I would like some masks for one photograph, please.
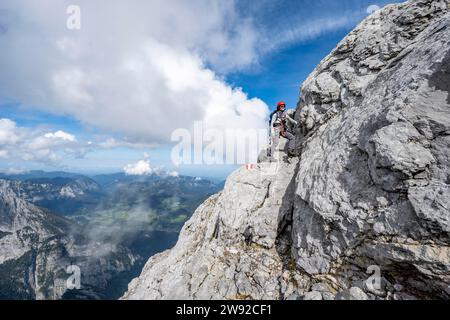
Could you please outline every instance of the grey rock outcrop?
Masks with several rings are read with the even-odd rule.
[[[293,207],[292,199],[283,199],[286,193],[291,194],[294,186],[290,181],[298,165],[298,159],[292,159],[290,163],[279,162],[278,175],[273,176],[270,167],[258,164],[253,170],[239,169],[228,178],[223,191],[209,199],[199,207],[192,218],[186,223],[181,232],[179,240],[173,249],[157,254],[148,261],[141,275],[130,284],[126,297],[136,299],[155,299],[160,298],[187,299],[191,298],[206,299],[247,299],[275,299],[280,297],[280,291],[288,296],[293,293],[296,274],[286,270],[280,255],[280,250],[289,251],[289,243],[282,243],[277,239],[282,227],[286,233],[290,233],[289,216]]]
[[[316,291],[313,291],[306,293],[303,298],[303,300],[322,300],[322,294],[320,292]]]
[[[367,295],[363,290],[358,287],[352,287],[350,288],[340,292],[336,295],[335,300],[368,300],[368,296]]]
[[[341,42],[331,55],[324,60],[304,83],[298,117],[304,123],[301,162],[297,178],[295,208],[293,218],[293,252],[298,267],[311,275],[327,273],[342,274],[339,286],[348,287],[351,282],[367,278],[361,272],[371,265],[379,266],[382,276],[392,279],[404,276],[405,285],[418,294],[448,297],[450,257],[448,224],[450,203],[449,181],[450,121],[449,105],[450,77],[450,18],[448,14],[449,1],[410,1],[404,4],[388,6],[363,22]],[[316,91],[318,79],[332,78],[339,86],[321,86],[325,92]],[[350,266],[356,268],[349,273]]]
[[[402,4],[390,5],[372,14],[338,44],[331,54],[325,58],[303,84],[299,103],[295,115],[300,124],[296,129],[298,158],[282,159],[276,164],[262,161],[252,170],[239,169],[229,177],[223,191],[207,200],[186,224],[175,247],[151,258],[143,269],[141,276],[131,282],[123,299],[282,299],[294,296],[346,299],[383,299],[450,298],[450,27],[449,0],[412,0]],[[329,291],[320,291],[317,283],[324,283]]]

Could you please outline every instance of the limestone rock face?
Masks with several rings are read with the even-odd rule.
[[[52,221],[44,211],[20,198],[13,192],[13,188],[20,183],[0,179],[0,231],[2,235],[0,238],[0,264],[8,260],[18,258],[31,248],[36,243],[40,241],[39,236],[44,239],[50,238],[52,236],[63,232],[65,227],[63,219]],[[47,225],[41,222],[47,220]]]
[[[290,233],[290,217],[293,207],[293,197],[286,198],[286,194],[292,194],[294,185],[292,180],[298,165],[298,159],[292,158],[290,162],[280,162],[273,168],[264,163],[257,164],[253,169],[242,168],[230,175],[222,192],[211,197],[197,209],[192,219],[187,222],[181,231],[179,240],[174,248],[152,257],[147,263],[140,277],[133,280],[125,297],[133,299],[223,299],[238,299],[242,298],[265,299],[280,299],[280,291],[292,293],[294,288],[289,282],[295,274],[286,269],[280,256],[282,251],[289,251],[289,244],[278,240],[281,225]],[[295,262],[291,268],[295,270]],[[279,175],[273,175],[276,170]],[[286,281],[279,282],[284,277]]]
[[[325,58],[302,85],[301,96],[295,115],[300,124],[296,129],[298,158],[279,157],[279,163],[260,162],[251,170],[239,169],[228,178],[224,190],[206,201],[186,224],[175,247],[151,258],[139,277],[130,283],[125,299],[291,299],[298,296],[308,299],[384,299],[450,298],[450,2],[446,0],[412,0],[402,4],[390,5],[368,17]]]
[[[346,287],[368,276],[357,273],[372,265],[380,266],[382,277],[394,280],[404,272],[406,281],[420,293],[448,297],[450,278],[449,234],[450,204],[449,180],[450,128],[449,96],[450,84],[450,20],[447,1],[411,1],[401,5],[389,6],[371,16],[346,37],[304,83],[298,116],[307,125],[300,130],[303,135],[301,161],[297,175],[295,207],[293,218],[293,252],[298,268],[312,275],[327,273],[342,274],[339,287]],[[340,85],[326,86],[325,93],[317,93],[317,80],[332,77]],[[350,266],[357,266],[351,277],[346,268]],[[330,102],[330,97],[339,97]]]

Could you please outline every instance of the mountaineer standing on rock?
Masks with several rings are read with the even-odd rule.
[[[279,137],[281,136],[289,140],[288,145],[288,155],[292,156],[295,145],[295,137],[292,133],[287,131],[286,124],[287,120],[293,123],[293,124],[297,124],[297,121],[293,119],[287,114],[286,109],[286,105],[282,100],[277,104],[277,108],[270,116],[270,130],[271,134],[270,141],[270,156],[272,160],[275,153],[275,149],[279,142]]]

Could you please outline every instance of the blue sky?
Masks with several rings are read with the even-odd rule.
[[[0,5],[0,69],[0,171],[11,172],[35,169],[73,171],[92,174],[123,171],[126,166],[144,174],[156,168],[192,175],[224,178],[236,165],[174,165],[171,156],[170,133],[179,128],[192,129],[193,121],[202,121],[208,128],[220,130],[245,126],[257,129],[265,128],[268,114],[282,98],[291,108],[296,106],[301,84],[315,67],[357,23],[366,17],[369,6],[381,7],[393,1],[342,0],[338,1],[314,0],[254,1],[250,0],[219,2],[198,0],[190,2],[174,0],[169,3],[157,0],[128,2],[125,9],[123,2],[83,1],[49,1],[5,0]],[[66,8],[75,3],[81,10],[80,30],[67,30],[66,23],[68,16]]]
[[[349,31],[345,28],[329,34],[320,36],[313,40],[308,41],[295,45],[267,58],[263,61],[264,69],[261,73],[249,74],[241,73],[231,76],[230,80],[237,85],[241,86],[251,96],[258,97],[267,102],[268,106],[275,106],[278,101],[282,99],[287,103],[288,107],[295,108],[299,98],[299,89],[301,84],[317,65],[335,46]]]

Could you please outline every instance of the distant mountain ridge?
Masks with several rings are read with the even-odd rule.
[[[183,176],[175,177],[160,175],[138,176],[127,176],[122,173],[89,177],[74,173],[34,171],[25,174],[7,175],[7,179],[0,178],[0,299],[114,299],[121,295],[130,279],[137,275],[148,257],[173,245],[184,221],[190,217],[196,206],[212,193],[220,189],[221,185],[202,179]],[[66,267],[72,264],[80,266],[82,290],[66,290],[65,283],[70,274],[66,273]]]
[[[37,170],[19,174],[10,174],[0,173],[0,179],[23,181],[15,191],[28,201],[62,215],[67,216],[81,214],[98,209],[99,204],[104,203],[111,204],[112,193],[117,192],[118,187],[127,194],[131,194],[127,189],[127,185],[135,189],[135,186],[139,184],[143,185],[146,184],[150,187],[171,190],[172,192],[187,191],[192,187],[194,192],[198,194],[206,193],[210,190],[217,190],[223,187],[223,182],[214,182],[203,178],[184,176],[179,176],[173,177],[163,173],[157,173],[139,176],[127,175],[123,173],[102,174],[89,176],[80,174],[60,171],[50,172]]]
[[[93,258],[89,253],[95,246],[104,247],[104,243],[93,244],[86,238],[72,221],[53,214],[34,205],[21,198],[14,190],[20,190],[21,181],[9,181],[0,179],[0,299],[61,299],[66,292],[66,281],[70,275],[66,271],[68,266],[73,264],[79,266],[83,273],[85,291],[84,296],[97,297],[103,297],[100,293],[109,279],[113,278],[115,273],[129,269],[136,258],[124,247],[115,247],[113,254],[107,254],[101,259]]]

